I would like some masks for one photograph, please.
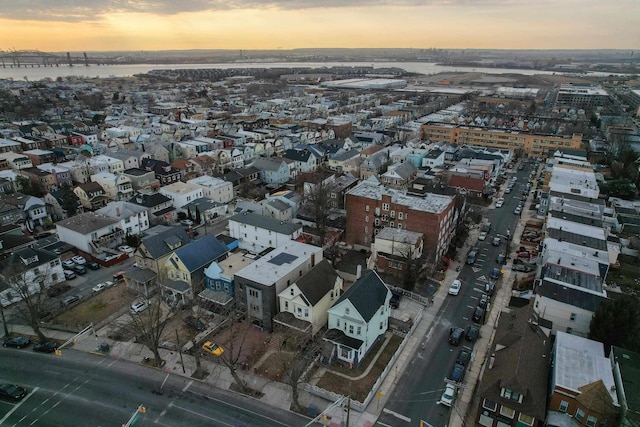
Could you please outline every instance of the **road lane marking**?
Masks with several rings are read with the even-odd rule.
[[[384,412],[393,416],[399,419],[409,423],[411,422],[411,418],[405,416],[395,412],[386,408],[383,408],[383,412]]]
[[[160,389],[162,389],[164,386],[166,382],[169,377],[169,374],[167,374],[164,380],[161,385]]]
[[[182,392],[183,392],[187,391],[189,387],[193,384],[194,381],[192,380],[188,382],[182,390]],[[167,376],[168,378],[168,373]]]
[[[39,389],[39,387],[35,387],[32,391],[32,392],[27,395],[23,400],[14,406],[13,407],[1,420],[0,418],[0,425],[3,425],[4,421],[9,417],[27,400]]]
[[[235,427],[231,424],[229,424],[222,421],[216,418],[211,417],[191,410],[177,405],[173,405],[173,407],[177,408],[189,413],[209,420],[214,421],[223,425],[231,427]]]

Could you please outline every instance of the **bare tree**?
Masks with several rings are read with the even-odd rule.
[[[166,327],[171,317],[168,309],[163,306],[162,301],[160,297],[156,297],[146,301],[148,305],[147,309],[139,313],[131,312],[127,320],[121,322],[119,325],[122,330],[130,333],[136,337],[137,341],[149,349],[154,354],[154,363],[157,367],[161,366],[163,361],[159,352],[160,343]]]
[[[308,348],[299,354],[289,363],[287,363],[289,359],[285,358],[282,359],[283,369],[285,371],[284,382],[292,388],[292,401],[291,410],[298,412],[302,412],[302,406],[299,401],[299,386],[306,381],[308,381],[307,375],[311,370],[311,366],[314,362],[316,356],[320,350],[320,345],[317,339],[315,339]]]
[[[324,246],[324,243],[327,232],[328,224],[328,215],[330,207],[330,185],[326,184],[323,180],[321,180],[310,188],[306,196],[306,203],[313,218],[320,241],[320,246]]]

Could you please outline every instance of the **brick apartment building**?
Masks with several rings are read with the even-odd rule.
[[[449,143],[455,143],[459,145],[480,146],[491,148],[514,150],[518,156],[526,155],[530,157],[546,157],[549,150],[566,149],[580,149],[582,142],[582,135],[562,136],[528,133],[503,129],[455,125],[444,123],[430,123],[421,126],[421,140],[429,140],[433,142],[443,141]]]
[[[389,189],[376,182],[364,181],[348,191],[346,198],[347,221],[345,241],[349,244],[369,248],[376,234],[385,227],[412,231],[425,234],[424,249],[427,254],[435,253],[437,260],[445,253],[452,238],[457,218],[455,210],[455,196],[438,195],[429,193],[421,196],[408,195],[404,191]]]

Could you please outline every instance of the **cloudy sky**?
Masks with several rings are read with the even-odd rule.
[[[640,49],[640,0],[599,1],[595,0],[0,0],[0,50],[36,49],[46,51],[143,50],[184,49],[284,49],[311,47],[365,48],[369,47],[436,48],[591,49],[609,48]]]

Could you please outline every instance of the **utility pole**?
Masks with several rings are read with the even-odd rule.
[[[0,302],[0,313],[2,320],[4,332],[5,337],[9,337],[9,333],[5,317],[4,308]]]
[[[180,342],[179,338],[178,331],[176,328],[175,331],[177,342],[177,346],[179,353],[182,367],[183,373],[186,373],[186,371],[184,366],[183,357],[181,350]],[[196,350],[197,352],[197,349]]]
[[[345,427],[349,427],[350,423],[350,396],[347,396],[347,406],[346,411],[347,409],[346,422]]]

